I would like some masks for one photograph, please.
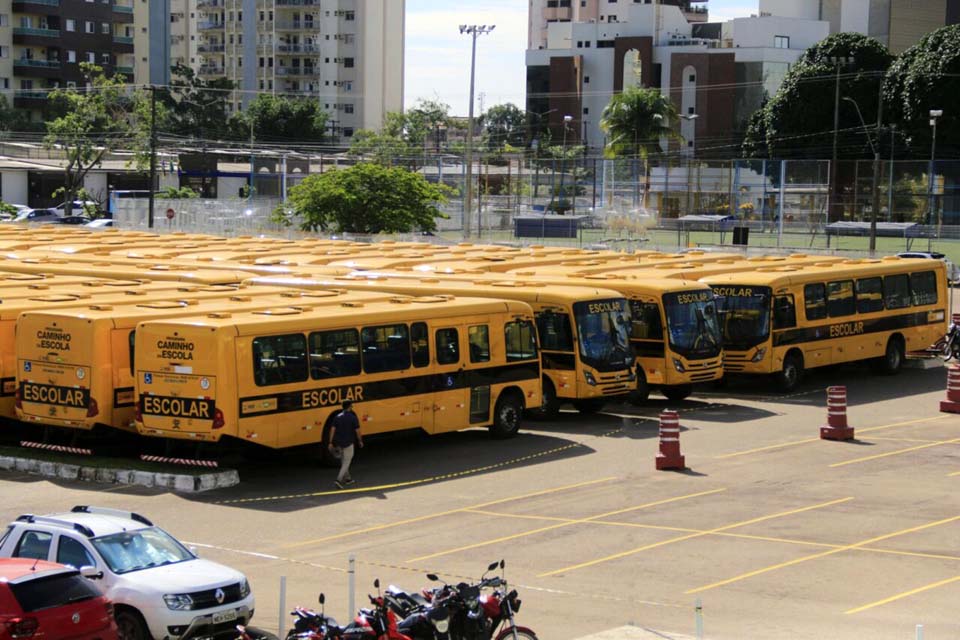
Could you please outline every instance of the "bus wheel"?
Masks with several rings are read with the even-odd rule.
[[[555,418],[559,413],[560,403],[556,393],[555,387],[548,377],[544,377],[542,384],[542,401],[541,406],[533,411],[533,414],[539,419]]]
[[[791,392],[798,387],[802,379],[804,371],[803,358],[797,353],[790,353],[784,358],[782,371],[778,374],[777,379],[779,385],[782,391],[787,392]]]
[[[573,402],[574,407],[581,413],[588,414],[593,414],[599,412],[604,406],[606,401],[601,398],[595,398],[593,399],[586,399]]]
[[[661,388],[661,393],[669,400],[676,402],[682,401],[691,395],[693,388],[691,384],[686,384],[682,385],[666,386]]]
[[[642,367],[638,367],[636,371],[637,381],[635,390],[630,393],[629,400],[633,405],[638,406],[644,405],[648,401],[650,390],[646,377]]]
[[[319,444],[319,457],[321,466],[328,467],[340,467],[340,460],[335,457],[330,451],[328,444],[331,438],[333,426],[333,420],[336,414],[334,412],[327,420],[323,429],[322,436],[322,440]]]
[[[500,395],[494,409],[494,421],[490,428],[492,435],[497,438],[511,438],[518,432],[524,407],[522,399],[517,393],[509,391]]]
[[[888,340],[885,355],[878,360],[879,370],[882,374],[892,375],[898,373],[902,367],[905,356],[905,347],[902,338],[896,334]]]

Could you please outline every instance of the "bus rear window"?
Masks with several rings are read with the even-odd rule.
[[[910,281],[913,304],[917,306],[937,304],[937,289],[936,276],[933,270],[911,274]]]
[[[284,335],[255,338],[252,345],[253,355],[254,380],[258,386],[266,386],[302,382],[308,379],[306,340],[304,335],[300,334]]]

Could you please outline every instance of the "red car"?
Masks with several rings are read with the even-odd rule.
[[[82,576],[78,570],[51,562],[21,558],[0,559],[0,640],[119,640],[112,604],[101,593],[92,581]]]

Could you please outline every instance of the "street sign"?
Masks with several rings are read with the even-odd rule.
[[[166,211],[166,217],[168,220],[172,220],[175,216],[175,212],[173,208],[168,208]]]

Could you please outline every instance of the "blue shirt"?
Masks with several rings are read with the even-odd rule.
[[[351,410],[343,410],[334,417],[333,426],[334,432],[332,441],[335,446],[343,448],[354,444],[356,440],[356,434],[360,428],[359,421],[355,413]]]

